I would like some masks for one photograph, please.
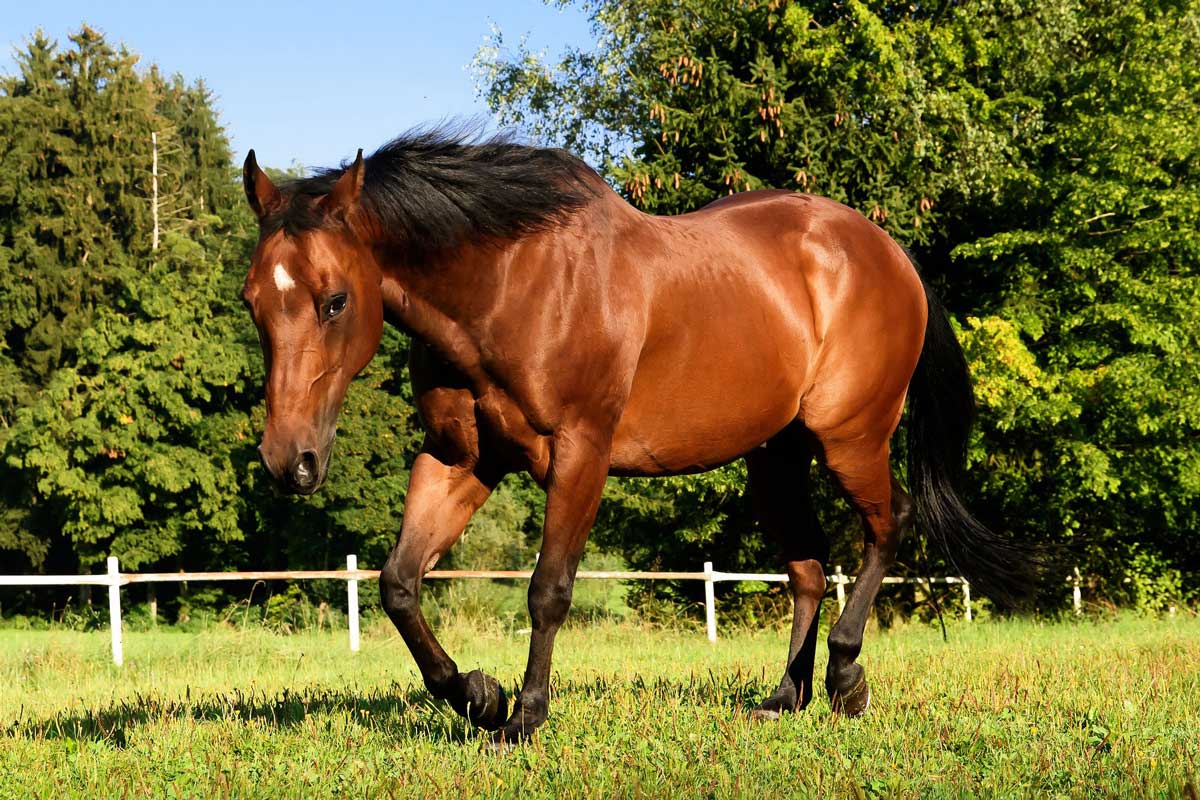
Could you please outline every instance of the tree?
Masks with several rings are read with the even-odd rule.
[[[1197,3],[1102,4],[1082,9],[1068,4],[1046,20],[1041,40],[997,56],[1006,72],[1028,63],[1044,68],[1025,77],[1025,91],[1036,96],[1042,131],[1025,158],[1034,177],[1004,188],[995,202],[967,209],[950,231],[962,233],[949,255],[955,273],[971,277],[960,283],[960,305],[975,291],[989,299],[967,318],[966,338],[987,408],[984,456],[1002,468],[985,471],[984,495],[996,513],[1022,513],[1041,529],[1074,539],[1089,571],[1107,579],[1101,589],[1109,598],[1162,608],[1180,598],[1183,577],[1200,567],[1200,446],[1200,360],[1196,356],[1200,326],[1200,140],[1194,124],[1200,105],[1194,89],[1200,79],[1200,42],[1194,34],[1200,13]]]
[[[140,91],[132,55],[112,50],[93,30],[85,28],[71,38],[75,48],[62,53],[40,32],[31,39],[27,52],[18,56],[21,73],[0,83],[5,101],[0,107],[0,139],[6,143],[0,158],[0,216],[6,223],[0,243],[4,304],[0,312],[0,331],[5,343],[7,370],[16,381],[6,382],[3,399],[5,419],[11,419],[14,403],[27,398],[70,354],[98,299],[118,283],[129,264],[127,253],[148,251],[148,244],[130,239],[150,211],[130,188],[138,186],[145,165],[137,159],[139,139],[159,124],[150,96]]]
[[[136,55],[110,47],[96,31],[84,26],[63,52],[39,32],[31,39],[18,76],[4,79],[0,107],[0,137],[10,144],[3,154],[0,217],[5,223],[0,249],[6,264],[0,325],[7,346],[5,370],[16,380],[7,385],[4,441],[8,495],[4,547],[21,550],[33,564],[42,564],[60,536],[70,542],[72,555],[86,566],[115,551],[131,566],[155,562],[178,551],[186,530],[232,538],[240,537],[238,490],[227,447],[213,446],[216,431],[238,426],[230,402],[250,388],[249,350],[236,344],[247,338],[229,322],[235,302],[223,263],[244,255],[248,218],[221,220],[235,196],[230,152],[202,85],[187,87],[179,77],[166,84],[154,71],[145,79],[134,71]],[[182,144],[160,152],[163,194],[175,205],[166,216],[162,248],[151,253],[149,187],[152,131],[179,135]]]

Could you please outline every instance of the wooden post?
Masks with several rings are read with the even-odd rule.
[[[1073,600],[1074,612],[1077,616],[1082,614],[1081,599],[1081,574],[1076,566],[1073,571]]]
[[[159,208],[158,191],[158,156],[157,133],[152,131],[152,148],[153,152],[152,169],[152,218],[153,222],[152,243],[152,250],[157,251],[159,243],[159,216],[158,212]]]
[[[973,617],[972,613],[971,600],[970,585],[964,578],[962,581],[963,591],[964,613],[966,621],[972,621]]]
[[[839,617],[844,611],[846,602],[845,595],[845,583],[846,581],[841,564],[835,567],[835,578],[836,594],[839,611]]]
[[[109,604],[112,653],[114,664],[119,667],[123,665],[123,655],[122,626],[120,600],[120,581],[119,566],[117,557],[111,556],[107,558],[107,570],[109,578]]]
[[[157,604],[156,585],[153,583],[148,583],[147,588],[149,612],[153,626],[157,626]]]
[[[706,561],[704,565],[706,625],[707,637],[710,642],[715,642],[717,638],[716,627],[715,599],[712,562]]]
[[[348,604],[349,644],[351,652],[358,652],[360,646],[359,623],[358,582],[354,577],[347,580]],[[350,571],[357,571],[357,558],[354,553],[346,556],[346,568]]]

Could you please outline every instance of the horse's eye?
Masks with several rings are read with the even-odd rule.
[[[324,315],[326,319],[331,319],[337,316],[343,312],[346,306],[347,300],[346,294],[342,293],[333,296],[327,303]]]

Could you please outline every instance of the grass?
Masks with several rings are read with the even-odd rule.
[[[1046,797],[1177,796],[1193,790],[1200,773],[1200,619],[1179,617],[1051,624],[1026,621],[954,624],[946,645],[937,630],[917,625],[870,634],[863,657],[875,693],[869,716],[855,721],[833,717],[824,696],[776,725],[750,725],[745,712],[774,686],[785,646],[783,630],[728,632],[712,646],[698,629],[663,630],[627,622],[570,626],[559,635],[551,721],[527,747],[498,756],[448,708],[427,698],[403,643],[381,624],[365,632],[362,653],[350,655],[344,633],[274,634],[257,629],[129,633],[123,670],[110,665],[106,632],[0,631],[0,797],[400,797],[823,796],[1027,796]],[[442,639],[463,670],[480,667],[514,685],[523,669],[527,637],[507,628],[457,622],[443,626]]]

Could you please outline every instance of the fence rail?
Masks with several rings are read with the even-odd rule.
[[[181,582],[293,580],[341,580],[347,583],[349,648],[356,653],[360,648],[358,587],[359,581],[379,579],[379,571],[358,569],[356,554],[346,556],[346,570],[305,570],[226,572],[121,573],[117,557],[108,557],[106,574],[76,575],[16,575],[0,576],[0,586],[28,586],[95,585],[108,587],[110,623],[113,661],[119,667],[123,662],[121,587],[133,584],[149,584]],[[780,573],[733,573],[714,570],[711,562],[704,562],[704,570],[696,572],[662,571],[578,571],[577,578],[587,580],[695,580],[705,582],[706,634],[711,642],[718,638],[714,583],[736,581],[787,582],[787,575]],[[425,579],[529,579],[533,573],[528,570],[433,570],[425,574]],[[970,584],[961,577],[908,578],[884,577],[884,584],[923,584],[940,583],[962,585],[963,617],[969,621],[973,619]],[[840,613],[844,610],[846,599],[845,586],[855,582],[855,577],[845,574],[839,564],[827,579],[834,589]],[[1071,580],[1075,613],[1081,613],[1081,576],[1076,569]]]

